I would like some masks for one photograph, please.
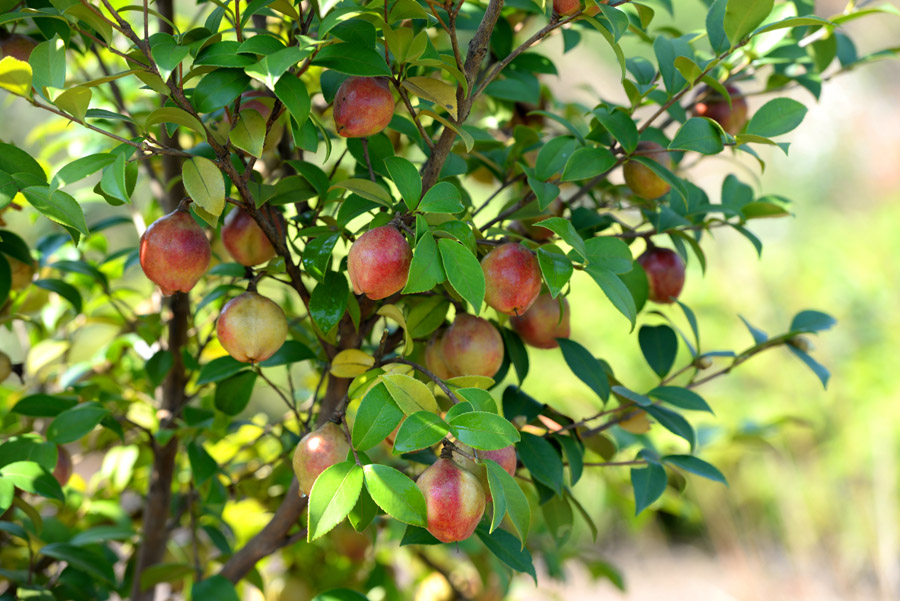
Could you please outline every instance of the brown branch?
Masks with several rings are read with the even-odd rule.
[[[398,358],[396,357],[386,361],[390,363],[398,363],[410,366],[430,379],[443,391],[454,404],[459,404],[461,401],[453,391],[447,386],[445,382],[432,372],[425,367],[419,364],[403,358]]]

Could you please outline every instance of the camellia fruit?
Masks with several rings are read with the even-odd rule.
[[[619,427],[632,434],[638,435],[646,433],[651,429],[651,423],[646,412],[642,410],[633,410],[629,413],[625,413],[625,419],[618,423]]]
[[[452,325],[444,334],[441,348],[443,356],[450,373],[455,376],[474,375],[493,377],[499,370],[503,362],[504,348],[501,335],[491,323],[481,318],[466,314],[457,314]]]
[[[581,4],[579,0],[553,0],[553,9],[556,14],[563,16],[569,16],[576,13],[581,8]]]
[[[748,106],[747,101],[736,86],[728,85],[726,88],[731,102],[718,92],[708,87],[704,87],[700,93],[700,100],[694,105],[693,112],[695,116],[709,118],[715,121],[729,134],[735,135],[742,130],[748,119]]]
[[[0,31],[0,58],[11,57],[27,63],[32,52],[37,45],[37,42],[29,36],[18,34],[8,34]]]
[[[230,356],[241,362],[256,363],[268,359],[282,346],[286,339],[288,328],[284,312],[276,303],[254,291],[248,291],[232,299],[225,305],[217,322],[217,334],[220,343]]]
[[[330,420],[317,429],[305,435],[300,441],[294,453],[292,462],[294,472],[298,480],[301,495],[308,495],[311,491],[315,481],[321,473],[331,466],[346,460],[350,447],[345,434],[340,425]]]
[[[524,315],[511,317],[510,323],[515,332],[528,344],[537,348],[550,349],[559,346],[555,338],[568,338],[570,334],[570,314],[568,301],[564,298],[554,299],[550,294],[546,293],[540,295],[531,307]],[[560,315],[560,305],[562,305],[562,315]]]
[[[57,462],[52,474],[61,486],[65,486],[71,477],[73,469],[73,464],[71,455],[67,449],[61,445],[57,445],[58,457]]]
[[[239,263],[245,266],[255,266],[266,262],[277,256],[274,248],[266,235],[250,214],[244,210],[236,207],[227,216],[221,231],[222,242],[232,257]],[[281,234],[284,230],[281,221],[281,214],[267,206],[262,210],[276,225]]]
[[[163,294],[168,296],[178,292],[189,292],[206,272],[211,258],[210,244],[204,231],[195,221],[186,208],[181,207],[153,222],[143,234],[140,241],[140,264],[146,276],[160,287]]]
[[[648,200],[656,199],[668,193],[671,185],[646,166],[636,161],[630,160],[622,167],[626,183],[634,194]],[[666,167],[671,169],[671,160],[667,151],[660,145],[654,142],[643,141],[638,144],[634,156],[646,157]]]
[[[367,231],[354,242],[348,254],[348,274],[355,294],[364,294],[372,300],[383,299],[403,289],[407,282],[412,256],[412,252],[406,239],[394,226],[380,226]]]
[[[10,358],[7,354],[0,351],[0,383],[6,380],[12,373],[12,363]]]
[[[443,337],[436,332],[428,342],[424,353],[426,368],[443,381],[454,376],[447,364],[443,352]]]
[[[481,264],[485,279],[485,302],[499,312],[511,315],[523,315],[539,295],[541,287],[541,273],[537,258],[524,246],[517,243],[507,243],[495,248],[482,259]]]
[[[484,489],[478,478],[471,472],[460,467],[453,459],[446,446],[439,459],[425,470],[416,481],[425,498],[427,511],[427,530],[439,540],[446,543],[460,541],[470,537],[483,516],[486,504],[486,499]]]
[[[338,89],[334,100],[333,115],[337,133],[343,137],[352,138],[372,136],[385,129],[393,117],[395,104],[386,79],[377,77],[349,77]]]
[[[637,260],[646,272],[649,286],[648,298],[656,303],[669,304],[674,302],[681,292],[685,281],[685,265],[681,257],[675,252],[669,249],[653,247],[647,249]]]
[[[516,450],[514,444],[501,449],[495,450],[477,450],[476,455],[482,459],[490,459],[496,462],[508,473],[512,476],[515,476],[517,465],[517,459]]]

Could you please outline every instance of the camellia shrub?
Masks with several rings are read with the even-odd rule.
[[[456,596],[501,599],[517,571],[536,577],[533,556],[552,557],[576,528],[598,530],[573,492],[586,470],[598,471],[631,512],[642,513],[689,475],[724,482],[722,473],[698,455],[693,417],[717,404],[700,396],[701,387],[768,349],[785,348],[826,383],[829,373],[810,356],[808,337],[834,325],[827,314],[804,309],[774,337],[748,324],[753,343],[734,352],[700,344],[699,315],[680,300],[690,262],[704,268],[711,230],[735,229],[761,252],[752,221],[789,215],[788,199],[752,187],[733,169],[717,191],[701,189],[690,180],[712,155],[737,160],[772,145],[785,152],[807,109],[785,92],[800,88],[817,99],[827,78],[893,52],[860,55],[841,25],[858,17],[894,9],[854,6],[829,18],[815,15],[813,0],[593,1],[414,0],[298,2],[281,0],[130,4],[117,0],[0,0],[0,75],[6,122],[43,116],[66,126],[44,130],[27,149],[7,139],[0,147],[0,319],[14,345],[0,353],[0,571],[2,599],[236,599],[244,589],[282,590],[282,599],[410,599],[407,557],[447,572],[434,545],[445,544],[474,576]],[[570,279],[596,286],[596,308],[633,335],[656,380],[650,387],[620,379],[571,323]],[[621,81],[586,104],[560,102],[547,87],[575,48],[609,55]],[[596,405],[587,415],[567,415],[553,400],[529,396],[529,380],[558,377],[539,367],[550,353],[559,353]],[[247,409],[255,390],[284,404],[266,413]],[[594,564],[594,573],[616,576],[609,565]]]

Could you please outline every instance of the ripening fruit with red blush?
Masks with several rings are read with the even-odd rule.
[[[168,296],[178,292],[189,292],[206,272],[211,258],[211,248],[205,232],[196,222],[186,208],[180,208],[160,218],[150,225],[141,237],[139,255],[141,267],[148,278],[159,286],[163,294]]]
[[[73,463],[71,455],[67,449],[61,445],[57,445],[58,456],[56,465],[52,473],[54,477],[61,486],[65,486],[71,477],[73,470]]]
[[[484,319],[466,314],[457,314],[453,323],[444,334],[441,348],[445,362],[450,374],[454,376],[477,375],[492,377],[498,372],[503,362],[504,348],[501,335],[491,323]]]
[[[563,16],[568,16],[576,13],[581,8],[581,4],[579,0],[553,0],[553,9],[556,14]]]
[[[685,281],[685,265],[681,257],[675,252],[669,249],[653,247],[645,251],[637,260],[646,272],[649,286],[648,299],[658,303],[669,304],[674,302],[681,292]]]
[[[384,130],[390,122],[394,113],[394,101],[386,79],[378,77],[350,77],[339,87],[334,99],[333,114],[337,133],[344,137],[351,138],[372,136]]]
[[[570,334],[570,314],[568,301],[564,298],[555,300],[550,294],[546,293],[540,295],[531,307],[524,315],[511,317],[510,323],[514,331],[528,344],[536,348],[549,349],[556,348],[558,344],[555,338],[568,338]],[[560,314],[560,305],[562,305],[562,314]]]
[[[276,252],[268,238],[262,229],[248,212],[236,207],[227,215],[221,232],[222,242],[235,261],[245,266],[254,266],[267,262],[276,256]],[[279,232],[283,234],[282,215],[266,205],[262,210],[276,225]]]
[[[709,87],[702,88],[700,96],[701,100],[696,103],[693,110],[694,116],[710,118],[715,121],[729,134],[735,135],[742,130],[748,119],[748,105],[746,99],[735,85],[727,85],[726,89],[730,97],[731,104],[723,95]]]
[[[470,537],[484,514],[486,499],[483,486],[472,472],[462,468],[450,458],[445,458],[442,452],[442,457],[424,471],[416,482],[425,497],[427,512],[427,530],[439,540],[446,543],[460,541]]]
[[[317,429],[304,436],[300,441],[293,455],[292,463],[294,472],[298,480],[301,495],[308,495],[312,489],[314,483],[320,474],[333,465],[346,461],[350,446],[340,425],[330,420]]]
[[[671,187],[669,183],[664,180],[648,167],[636,161],[630,160],[623,165],[623,172],[626,183],[634,194],[648,200],[656,199],[668,193]],[[666,167],[671,169],[671,160],[669,155],[661,145],[650,141],[643,141],[638,144],[634,156],[646,157]]]
[[[446,362],[443,351],[443,336],[435,332],[428,342],[424,353],[426,368],[443,381],[454,376]]]
[[[485,279],[485,302],[497,311],[510,315],[523,315],[539,295],[541,287],[541,273],[537,258],[524,246],[517,243],[507,243],[495,248],[482,259],[481,264]]]
[[[220,344],[236,360],[249,363],[258,363],[271,357],[284,343],[287,335],[288,327],[284,312],[278,305],[271,300],[253,291],[248,291],[230,300],[224,307],[217,322],[217,333]]]
[[[372,300],[383,299],[403,289],[407,282],[412,256],[412,252],[406,239],[394,226],[381,226],[366,232],[353,243],[348,255],[348,274],[355,294],[364,294]]]
[[[32,52],[38,43],[32,38],[28,36],[20,34],[12,34],[0,33],[0,59],[7,57],[11,57],[24,62],[28,62]]]

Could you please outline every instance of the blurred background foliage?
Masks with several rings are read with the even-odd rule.
[[[818,104],[802,89],[793,93],[811,108],[802,126],[791,135],[790,157],[775,149],[763,154],[767,171],[746,160],[740,176],[793,200],[796,218],[756,222],[753,230],[766,246],[760,259],[747,240],[729,231],[717,231],[705,276],[694,261],[681,299],[697,313],[705,350],[745,348],[753,342],[737,315],[770,332],[785,331],[792,315],[805,308],[819,308],[837,317],[839,326],[815,342],[818,359],[833,372],[828,390],[784,348],[765,353],[727,378],[718,379],[701,390],[717,415],[697,418],[702,454],[726,474],[729,488],[695,477],[676,485],[687,487],[684,496],[665,495],[659,509],[634,518],[626,467],[587,472],[574,491],[601,529],[597,544],[578,519],[565,550],[543,555],[541,571],[562,581],[543,578],[537,590],[527,576],[519,578],[511,593],[514,599],[576,598],[644,600],[666,595],[666,599],[896,599],[900,594],[900,504],[897,455],[900,450],[900,353],[900,109],[900,65],[883,61],[829,81]],[[396,567],[393,575],[373,562],[371,541],[344,525],[319,545],[298,545],[265,563],[271,600],[300,601],[329,586],[361,586],[373,601],[398,597],[398,590],[415,590],[416,601],[440,601],[462,593],[490,600],[490,591],[476,591],[477,571],[495,560],[464,562],[431,549],[381,547],[379,559]],[[627,381],[651,386],[655,381],[624,318],[577,272],[571,294],[572,337],[609,363]],[[92,139],[61,120],[49,119],[6,94],[0,107],[5,136],[54,166],[95,151]],[[599,91],[616,88],[616,67],[605,45],[582,45],[559,62],[560,76],[545,81],[556,99],[593,104]],[[529,349],[533,369],[524,387],[532,396],[575,416],[596,412],[594,395],[566,369],[560,352]],[[71,486],[91,491],[93,478],[115,478],[116,471],[148,464],[133,447],[106,458],[74,449],[77,475]],[[847,24],[862,53],[897,44],[900,18],[887,16]],[[258,503],[250,498],[229,504],[224,511],[240,545],[268,520]],[[259,437],[258,413],[281,417],[284,407],[269,388],[259,386],[244,416],[249,420],[233,444]],[[116,330],[95,322],[77,331],[69,358],[87,358],[108,345]],[[693,170],[689,177],[714,196],[734,159],[723,155]],[[51,230],[50,222],[7,212],[7,226],[34,244]],[[107,252],[137,244],[135,233],[117,227],[89,240]],[[96,200],[85,205],[89,223],[128,211]],[[675,25],[702,22],[704,3],[686,1]],[[122,284],[135,287],[133,303],[139,305],[146,283],[138,269],[128,271]],[[14,335],[0,330],[0,345],[16,362],[25,359]],[[134,502],[125,491],[120,506],[93,501],[97,515],[117,515]],[[316,373],[296,367],[295,382],[308,395],[317,384]],[[46,361],[53,370],[53,348],[32,349],[27,359],[32,369]],[[844,1],[818,1],[818,14],[827,17],[843,10]],[[619,592],[612,582],[620,578],[611,567],[612,580],[591,578],[606,575],[605,561],[618,567],[628,592]],[[228,459],[238,448],[208,448],[216,459]],[[545,44],[540,51],[562,56],[560,38]],[[146,208],[150,193],[138,188],[135,205]],[[472,188],[472,198],[487,197],[490,186]],[[46,292],[32,288],[33,303],[46,302]],[[205,359],[225,353],[213,343]],[[263,446],[253,461],[270,461]],[[666,309],[675,320],[684,319],[676,307]],[[751,97],[751,111],[768,97]],[[134,478],[146,480],[146,471],[135,470]],[[660,319],[644,313],[644,324]]]

